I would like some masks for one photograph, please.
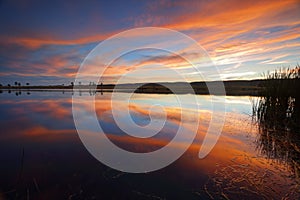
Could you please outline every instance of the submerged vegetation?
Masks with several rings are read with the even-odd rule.
[[[260,152],[270,158],[288,164],[292,172],[294,172],[295,176],[299,178],[300,168],[300,94],[300,68],[298,64],[294,69],[281,69],[267,75],[266,77],[268,81],[265,80],[261,98],[259,100],[253,107],[253,115],[257,121],[259,133],[257,140],[257,147]]]

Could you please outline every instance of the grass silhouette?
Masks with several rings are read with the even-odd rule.
[[[255,118],[258,125],[259,134],[257,140],[257,149],[269,158],[282,162],[287,163],[292,171],[294,172],[295,176],[299,178],[300,166],[300,103],[300,98],[299,94],[300,88],[300,69],[298,64],[294,69],[280,69],[268,74],[266,77],[267,81],[265,81],[263,86],[262,95],[257,103],[253,107],[253,115]]]

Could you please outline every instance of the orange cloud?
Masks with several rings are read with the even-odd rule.
[[[24,46],[30,49],[37,49],[44,45],[73,45],[86,44],[94,42],[98,42],[106,39],[117,32],[110,32],[112,33],[98,34],[91,36],[84,37],[80,37],[76,39],[66,40],[57,38],[57,39],[53,38],[49,36],[35,37],[22,37],[6,36],[2,36],[1,35],[0,40],[2,44],[15,44],[19,45]]]
[[[189,13],[183,16],[179,16],[174,23],[167,24],[167,27],[181,30],[196,29],[194,28],[213,27],[219,28],[221,29],[225,27],[233,27],[243,25],[248,25],[243,28],[249,29],[249,25],[252,29],[254,24],[256,27],[263,22],[270,22],[276,14],[289,9],[294,6],[298,6],[298,2],[294,0],[288,1],[267,1],[251,2],[243,1],[243,2],[234,0],[228,1],[223,0],[219,1],[215,1],[195,6],[200,9],[195,12]],[[295,23],[295,19],[291,20]],[[191,6],[190,4],[185,6]]]
[[[299,2],[295,0],[283,1],[266,1],[252,2],[231,0],[229,1],[220,0],[208,2],[194,1],[176,2],[166,1],[149,6],[149,12],[143,17],[137,19],[139,25],[153,25],[158,24],[165,27],[175,29],[180,31],[184,31],[195,39],[206,48],[214,61],[219,65],[228,64],[235,64],[243,62],[269,58],[268,53],[275,53],[280,56],[281,51],[285,51],[300,46],[294,40],[300,37],[299,32],[300,16],[298,11],[300,6]],[[174,7],[180,11],[170,14],[164,10],[173,8]],[[155,14],[162,19],[152,21],[146,19],[151,18]],[[275,31],[271,28],[286,27]],[[293,56],[300,56],[294,49]],[[284,46],[280,43],[285,42]],[[252,35],[258,35],[254,38]]]
[[[297,50],[299,43],[300,33],[299,35],[300,16],[298,11],[300,6],[299,2],[295,0],[279,1],[260,1],[252,2],[232,0],[220,0],[216,1],[165,1],[157,3],[151,3],[143,15],[138,18],[132,19],[136,26],[157,26],[175,29],[183,32],[189,35],[193,38],[206,49],[214,62],[219,66],[226,65],[231,65],[231,71],[237,70],[232,67],[238,64],[243,68],[243,62],[256,62],[262,64],[267,64],[292,63],[291,59],[274,60],[273,57],[277,57],[281,55],[294,56],[295,59],[300,56]],[[63,77],[74,78],[81,62],[73,62],[74,58],[61,55],[57,55],[44,59],[45,63],[29,63],[30,67],[24,67],[24,63],[17,60],[17,64],[12,62],[8,64],[9,68],[22,70],[16,70],[1,72],[2,76],[9,75],[32,76],[38,75],[47,76],[59,76]],[[101,41],[122,30],[122,29],[108,32],[99,32],[93,36],[86,32],[86,36],[75,37],[75,39],[63,39],[45,34],[39,37],[20,37],[7,35],[0,37],[0,42],[5,45],[17,44],[32,49],[36,49],[46,45],[75,45]],[[145,65],[149,65],[159,63],[172,68],[185,70],[191,67],[186,61],[177,56],[168,56],[162,57],[158,56],[153,58],[141,58],[140,62],[136,63],[117,63],[106,69],[104,76],[108,79],[116,80],[118,76]],[[154,34],[141,31],[130,37],[145,37]],[[171,8],[176,8],[177,12],[169,12]],[[175,45],[177,41],[173,41],[171,45]],[[262,63],[266,60],[273,60],[273,61]],[[187,48],[181,52],[188,52]],[[95,74],[91,70],[91,76]],[[229,73],[228,70],[223,73]]]

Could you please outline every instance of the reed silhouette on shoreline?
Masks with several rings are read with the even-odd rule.
[[[292,172],[294,172],[295,176],[299,178],[300,168],[300,98],[299,94],[300,86],[300,69],[298,64],[294,69],[281,69],[267,75],[266,77],[268,81],[265,81],[264,90],[262,91],[262,95],[258,101],[253,107],[253,115],[255,118],[258,125],[258,129],[257,148],[259,152],[267,156],[267,158],[273,159],[288,164]]]

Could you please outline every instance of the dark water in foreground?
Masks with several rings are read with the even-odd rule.
[[[226,97],[227,107],[226,119],[222,134],[217,144],[208,156],[203,159],[198,159],[198,153],[211,116],[210,96],[200,95],[196,97],[201,104],[200,127],[194,143],[182,157],[167,167],[154,172],[139,174],[133,174],[123,173],[112,169],[100,163],[87,151],[81,142],[75,128],[72,113],[72,102],[71,93],[53,92],[35,92],[18,94],[3,92],[0,96],[0,109],[1,113],[0,128],[0,199],[208,199],[212,198],[217,199],[299,199],[299,180],[297,172],[286,160],[268,156],[259,148],[261,144],[258,128],[252,121],[252,106],[251,102],[257,99],[253,97]],[[99,122],[104,126],[108,137],[122,148],[137,152],[145,152],[162,147],[177,128],[176,117],[179,111],[172,103],[174,99],[173,95],[150,94],[136,94],[131,98],[133,120],[138,124],[145,125],[149,119],[147,110],[154,99],[166,107],[169,118],[166,124],[165,136],[142,141],[129,138],[121,132],[111,118],[110,93],[96,94],[96,108]],[[122,114],[123,106],[121,101],[117,111]],[[188,101],[190,95],[183,95]],[[192,121],[188,126],[195,126]]]

